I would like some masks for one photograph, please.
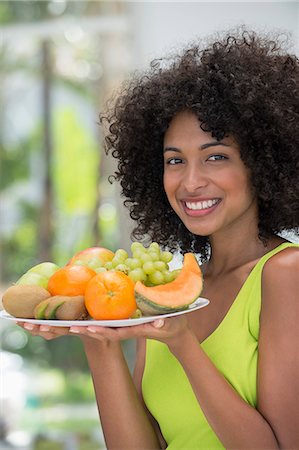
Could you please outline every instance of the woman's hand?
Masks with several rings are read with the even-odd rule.
[[[82,338],[87,337],[104,342],[115,342],[130,339],[136,339],[141,337],[145,338],[154,339],[164,343],[170,347],[177,345],[187,334],[192,334],[192,330],[188,327],[188,322],[185,316],[179,316],[181,317],[165,318],[161,317],[153,322],[134,326],[115,328],[89,325],[88,327],[82,326],[74,326],[70,327],[70,334],[74,333]]]
[[[99,341],[107,344],[129,339],[136,339],[141,337],[145,338],[154,339],[164,343],[171,348],[176,346],[187,336],[193,333],[188,324],[187,318],[184,316],[169,318],[165,318],[161,317],[153,322],[139,325],[117,328],[97,326],[96,325],[63,327],[57,327],[46,325],[38,325],[30,323],[17,322],[17,324],[35,336],[40,336],[47,340],[51,340],[64,335],[77,335],[85,343]]]
[[[69,327],[56,327],[45,325],[38,325],[27,322],[16,322],[18,326],[22,327],[24,329],[34,336],[38,336],[42,337],[47,340],[51,340],[61,336],[68,335],[70,330]]]

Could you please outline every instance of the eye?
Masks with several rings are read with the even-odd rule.
[[[166,164],[169,165],[176,165],[182,163],[182,159],[181,158],[177,158],[173,157],[172,158],[168,158],[166,161]]]
[[[209,161],[216,161],[227,160],[228,158],[227,156],[219,154],[214,154],[210,156],[206,159]]]

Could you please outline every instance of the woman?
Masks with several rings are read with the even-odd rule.
[[[168,248],[200,253],[204,278],[203,296],[210,299],[209,307],[178,317],[158,320],[152,324],[116,329],[97,327],[72,327],[68,329],[32,325],[30,331],[50,339],[62,333],[77,333],[83,340],[93,379],[104,434],[108,449],[254,449],[299,449],[297,395],[299,390],[298,355],[298,288],[299,248],[281,236],[281,231],[298,230],[298,148],[299,144],[298,59],[280,48],[279,40],[269,40],[252,33],[243,32],[226,36],[202,50],[195,45],[175,58],[153,62],[149,72],[135,78],[124,88],[113,108],[102,120],[108,122],[107,148],[118,160],[117,178],[120,182],[132,219],[137,221],[135,237],[148,236]],[[138,340],[135,370],[132,378],[121,350],[120,341],[130,337]]]

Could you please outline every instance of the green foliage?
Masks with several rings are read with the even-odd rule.
[[[97,144],[92,136],[80,122],[79,118],[73,110],[69,109],[64,109],[55,111],[54,120],[54,140],[55,144],[53,173],[54,183],[58,208],[62,210],[66,214],[89,214],[94,210],[97,193],[97,175],[99,164],[99,149]]]
[[[80,1],[66,1],[65,8],[52,8],[53,0],[0,0],[0,24],[31,22],[51,19],[55,18],[62,13],[69,15],[74,15],[79,17],[85,14],[102,14],[106,2],[82,0]]]
[[[4,1],[6,0],[0,2],[0,23],[5,24],[19,22],[24,22],[28,21],[39,20],[47,17],[48,15],[47,9],[50,2],[48,0],[42,1],[16,1],[12,0]]]
[[[37,249],[37,219],[38,209],[27,202],[20,202],[19,209],[21,217],[21,221],[15,232],[11,235],[2,238],[2,245],[3,253],[5,256],[5,264],[3,264],[3,278],[11,282],[14,282],[31,267],[37,263],[37,257],[36,253]]]
[[[29,134],[21,139],[16,143],[11,144],[4,143],[0,135],[0,144],[1,166],[0,191],[7,189],[13,184],[28,180],[31,175],[30,163],[34,151],[39,151],[42,147],[41,143],[42,137],[42,130],[41,123],[38,123]]]

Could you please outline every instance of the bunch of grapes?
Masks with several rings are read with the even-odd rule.
[[[181,270],[176,270],[170,271],[168,264],[173,258],[172,252],[162,251],[158,243],[154,242],[150,244],[147,248],[138,242],[133,242],[131,246],[131,257],[125,249],[119,249],[116,251],[112,260],[103,264],[99,258],[93,258],[86,262],[78,260],[75,264],[83,264],[88,266],[98,273],[109,270],[116,270],[121,271],[128,275],[134,282],[140,281],[149,286],[164,284],[173,281]]]

